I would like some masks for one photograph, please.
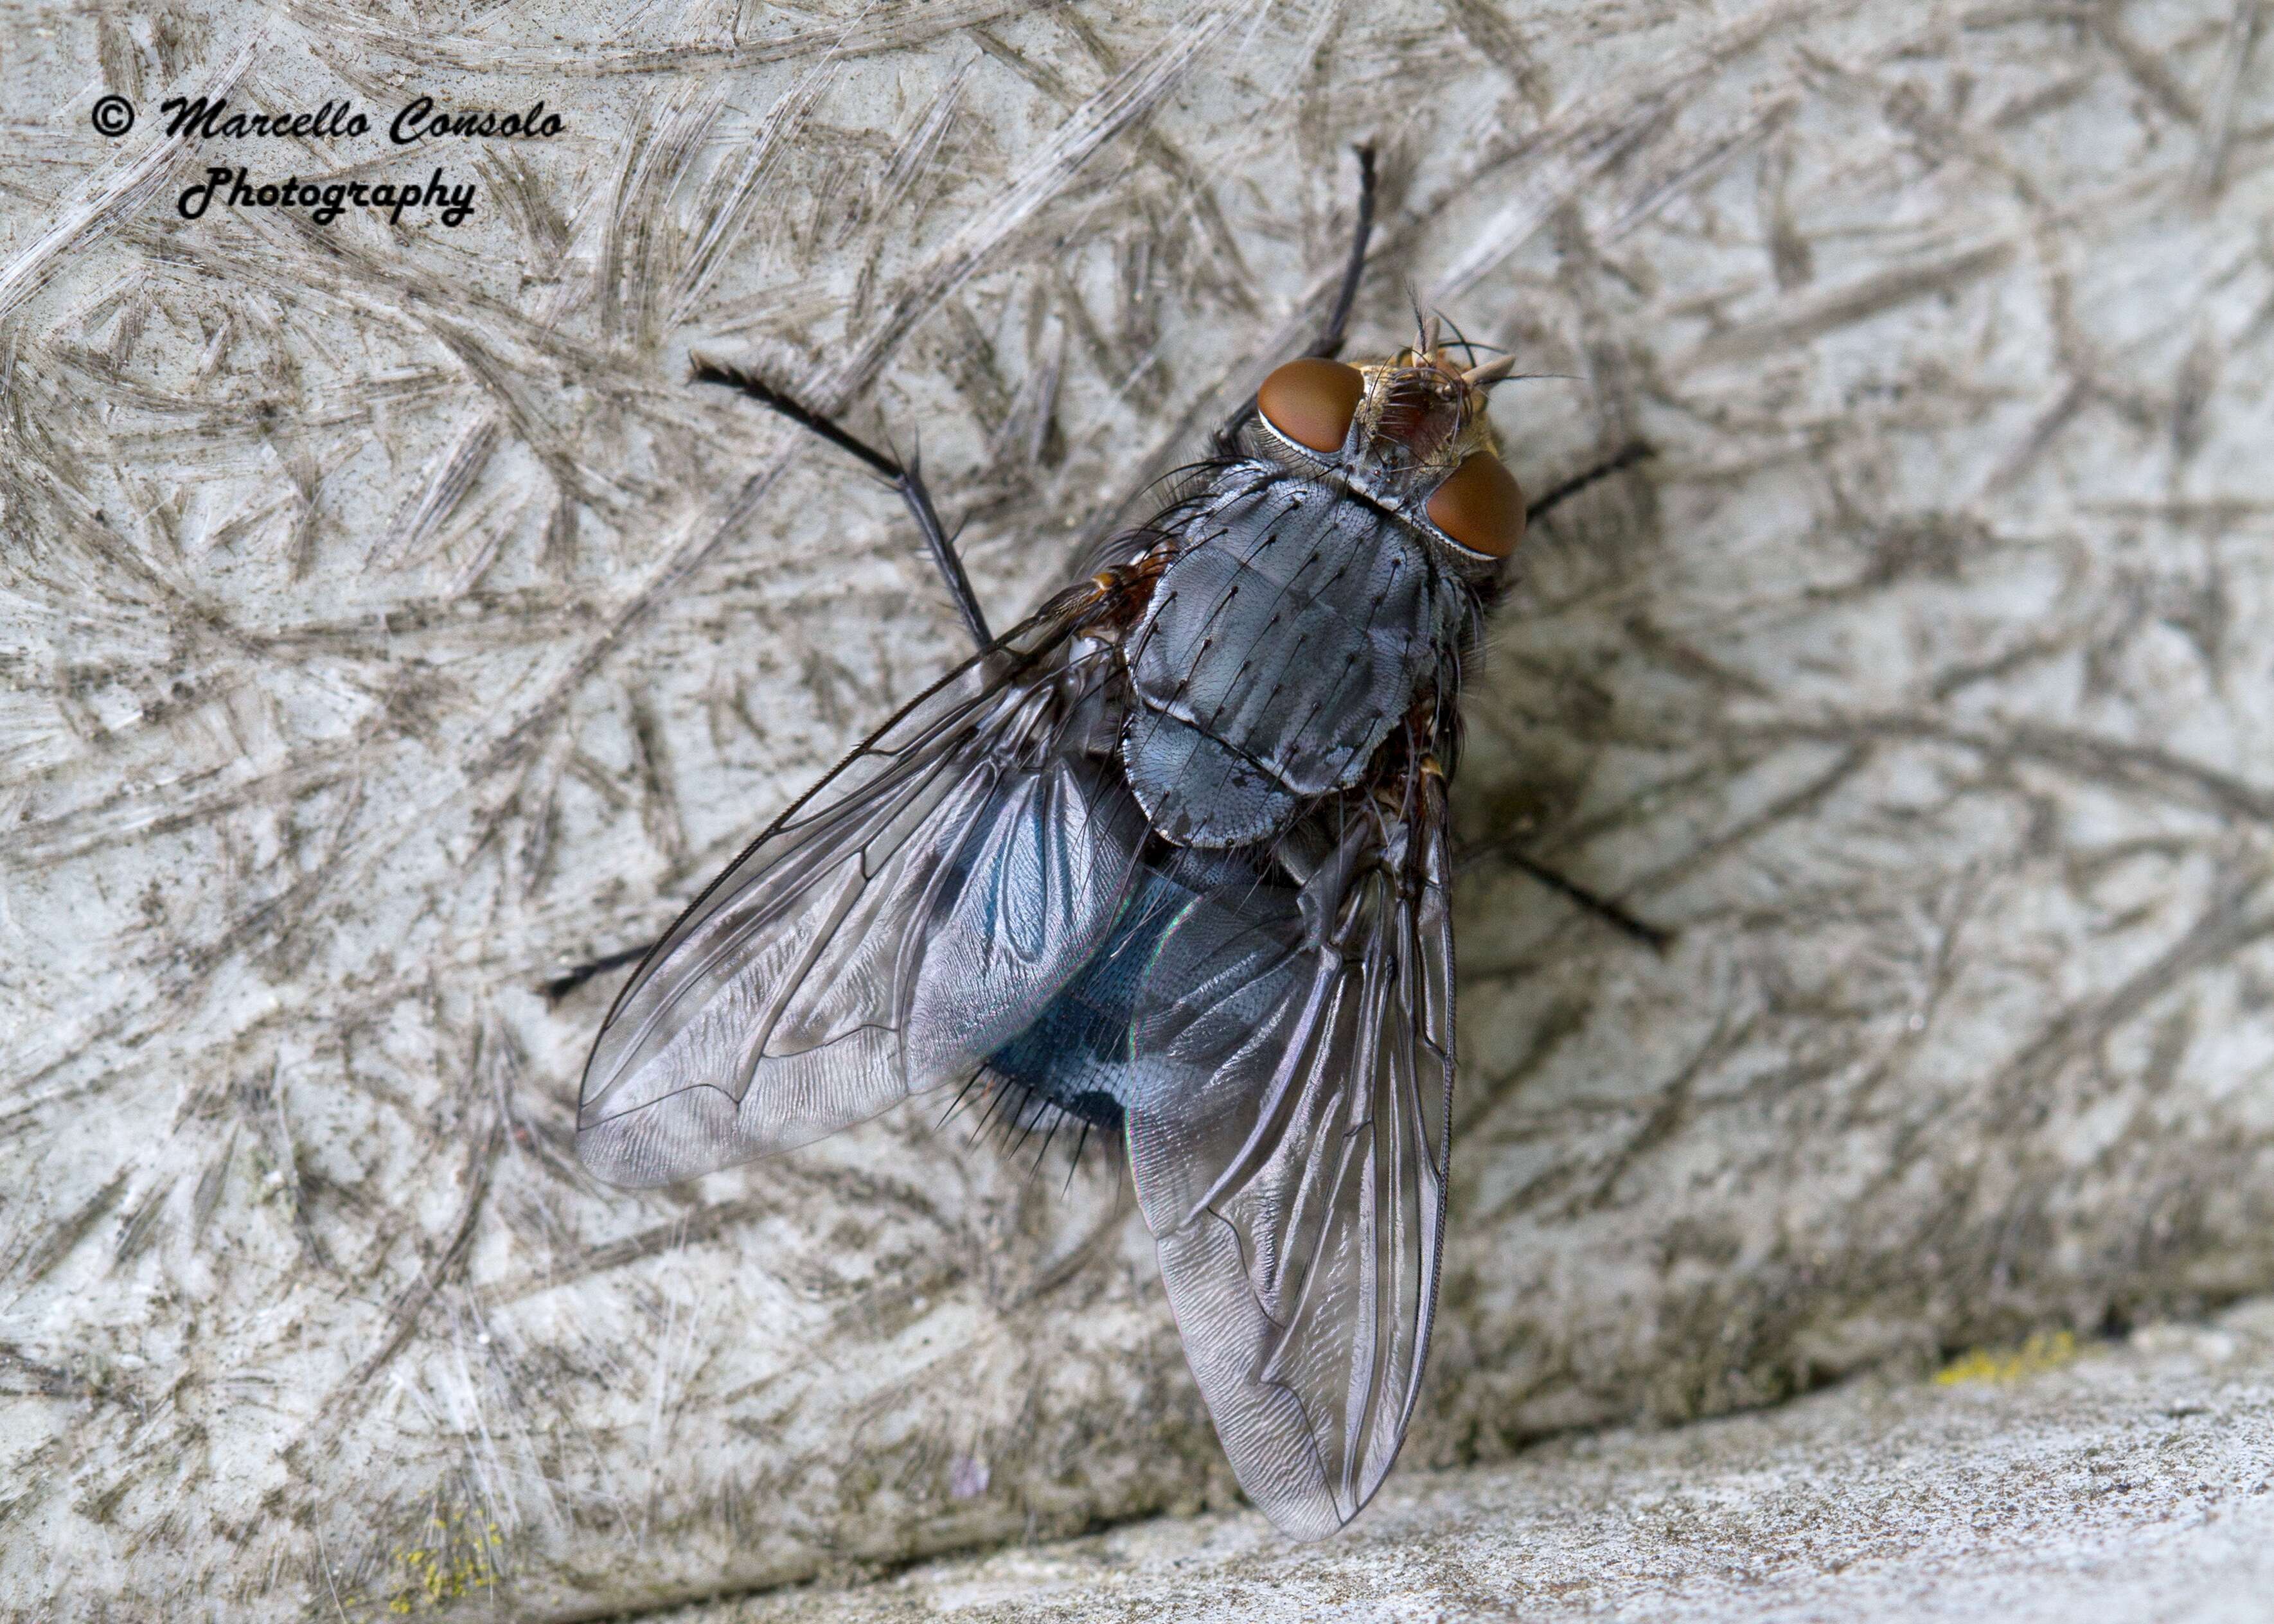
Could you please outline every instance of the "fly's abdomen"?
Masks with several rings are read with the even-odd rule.
[[[1213,1014],[1238,1024],[1246,1019],[1258,994],[1284,996],[1284,966],[1303,940],[1295,891],[1238,853],[1157,847],[1138,871],[1103,942],[1025,1028],[987,1058],[986,1069],[1035,1100],[1109,1132],[1118,1132],[1141,1087],[1163,1087],[1162,1056],[1148,1052],[1141,1033],[1148,1023],[1176,1028]],[[1195,979],[1199,970],[1215,972],[1213,979]]]
[[[1353,784],[1441,654],[1448,590],[1421,545],[1397,521],[1319,481],[1284,477],[1255,483],[1203,512],[1191,538],[1163,573],[1131,647],[1134,704],[1123,731],[1122,756],[1130,783],[1155,829],[1178,845],[1220,848],[1264,840],[1286,828],[1307,801]]]
[[[1133,1086],[1132,1040],[1138,997],[1163,943],[1194,898],[1195,892],[1159,872],[1148,869],[1127,898],[1102,946],[1023,1030],[988,1058],[987,1069],[1041,1101],[1109,1133],[1119,1132]]]

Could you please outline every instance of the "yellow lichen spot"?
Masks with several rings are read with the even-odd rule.
[[[440,1506],[427,1522],[434,1533],[426,1545],[395,1547],[391,1554],[395,1570],[384,1586],[386,1612],[399,1617],[440,1610],[471,1594],[494,1587],[501,1575],[490,1552],[503,1545],[502,1533],[490,1518],[471,1517],[459,1509]]]
[[[2034,1334],[2017,1348],[1973,1350],[1951,1361],[1934,1378],[1937,1386],[2010,1382],[2063,1366],[2077,1357],[2076,1337],[2071,1331]]]

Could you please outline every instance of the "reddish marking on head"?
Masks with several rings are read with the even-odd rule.
[[[1382,384],[1382,406],[1374,428],[1375,435],[1403,448],[1417,461],[1427,461],[1440,455],[1466,425],[1473,407],[1474,393],[1452,359],[1442,349],[1403,351],[1392,364]]]

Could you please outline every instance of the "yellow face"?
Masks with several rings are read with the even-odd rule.
[[[1286,363],[1271,372],[1257,393],[1257,410],[1277,433],[1327,461],[1355,468],[1379,469],[1414,492],[1430,524],[1465,553],[1496,560],[1509,556],[1523,538],[1526,503],[1517,482],[1500,460],[1486,414],[1486,391],[1510,371],[1506,359],[1464,371],[1445,350],[1425,339],[1426,349],[1403,350],[1390,361],[1354,366],[1314,357]]]

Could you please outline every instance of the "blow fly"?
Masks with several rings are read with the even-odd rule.
[[[704,365],[697,378],[740,387],[859,457],[898,485],[980,645],[802,797],[708,886],[645,956],[606,1016],[583,1079],[576,1145],[586,1168],[612,1184],[654,1186],[817,1139],[919,1094],[979,1080],[1010,1100],[1013,1120],[1076,1125],[1120,1142],[1193,1372],[1241,1487],[1290,1536],[1316,1538],[1350,1522],[1384,1481],[1409,1427],[1430,1342],[1443,1239],[1454,1048],[1447,792],[1458,755],[1460,680],[1528,516],[1487,417],[1487,393],[1510,368],[1441,344],[1432,319],[1412,347],[1367,365],[1337,359],[1372,218],[1372,163],[1365,154],[1357,238],[1322,341],[1271,372],[1151,521],[1107,544],[1090,574],[1000,636],[990,635],[919,475],[752,376]]]

